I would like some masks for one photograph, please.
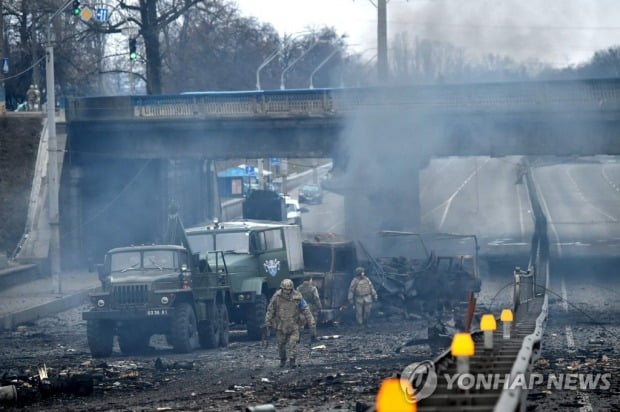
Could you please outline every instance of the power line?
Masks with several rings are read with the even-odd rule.
[[[42,56],[35,62],[32,65],[25,69],[21,72],[8,77],[2,77],[1,80],[4,81],[13,79],[18,77],[22,75],[32,69],[42,61],[45,57],[46,56]]]

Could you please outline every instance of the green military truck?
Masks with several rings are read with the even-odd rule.
[[[224,254],[220,252],[207,253],[200,256],[192,254],[181,223],[175,213],[169,219],[172,224],[166,244],[114,248],[108,251],[103,264],[98,266],[99,275],[102,285],[102,292],[90,295],[93,308],[81,315],[87,322],[87,337],[92,357],[106,357],[112,354],[114,336],[118,336],[119,349],[125,354],[140,354],[148,347],[151,336],[162,333],[177,352],[186,353],[200,346],[207,348],[227,346],[229,333],[229,318],[226,301],[230,301],[230,287]]]
[[[209,225],[190,228],[185,231],[192,250],[199,251],[200,258],[204,258],[208,253],[219,252],[223,254],[227,266],[230,289],[229,313],[232,321],[246,324],[249,337],[253,339],[260,339],[266,310],[267,301],[279,286],[281,281],[286,278],[295,279],[299,283],[303,277],[302,235],[299,226],[267,221],[242,220],[229,222],[215,222]]]
[[[230,285],[229,315],[233,322],[246,324],[249,336],[253,339],[260,339],[264,320],[267,301],[279,287],[281,281],[286,278],[292,279],[296,285],[300,284],[306,276],[311,275],[319,291],[323,305],[319,321],[332,321],[337,319],[339,308],[346,303],[346,295],[356,262],[354,242],[337,241],[332,238],[323,239],[317,234],[312,235],[312,240],[304,240],[299,226],[278,222],[250,220],[239,220],[228,222],[215,222],[209,225],[190,228],[185,231],[192,249],[198,251],[202,258],[205,253],[218,251],[222,253],[226,260]]]

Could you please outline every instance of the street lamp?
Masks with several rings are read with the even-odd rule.
[[[314,69],[310,76],[309,84],[309,88],[312,89],[314,88],[313,81],[313,77],[336,53],[340,51],[340,49],[336,48]]]
[[[315,40],[315,42],[299,56],[295,59],[282,71],[280,81],[280,89],[283,90],[285,89],[285,82],[284,84],[285,75],[292,67],[308,53],[314,49],[319,43],[325,43],[328,41],[322,40]]]
[[[283,39],[283,44],[278,46],[261,64],[256,71],[256,89],[261,91],[260,77],[260,73],[262,69],[266,66],[282,52],[282,46],[286,44],[290,41],[304,34],[312,33],[309,31],[302,31],[296,32],[288,36],[285,35]]]
[[[281,49],[280,45],[256,70],[256,88],[257,90],[261,90],[260,77],[260,71],[267,65],[276,57],[280,54],[281,50]]]
[[[60,247],[59,224],[59,213],[58,194],[59,190],[58,173],[57,148],[56,126],[55,119],[55,91],[54,68],[54,51],[52,41],[52,25],[53,19],[71,5],[73,1],[69,0],[51,16],[48,23],[46,53],[47,124],[48,134],[48,163],[47,167],[48,179],[48,204],[50,235],[50,247],[49,252],[53,291],[60,294],[62,291],[62,287],[60,279]]]

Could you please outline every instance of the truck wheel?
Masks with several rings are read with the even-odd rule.
[[[96,358],[107,357],[111,355],[113,347],[113,339],[114,335],[113,326],[111,322],[99,320],[87,320],[87,337],[88,343],[92,356]]]
[[[262,327],[264,323],[265,319],[266,307],[266,299],[264,295],[257,295],[255,302],[247,307],[248,312],[247,325],[248,337],[253,340],[260,340],[262,336]]]
[[[199,331],[199,340],[201,348],[210,349],[217,348],[219,344],[220,335],[219,326],[210,321],[204,321],[200,323],[198,331]]]
[[[218,311],[219,317],[221,324],[219,344],[222,347],[227,347],[229,342],[229,318],[227,306],[224,304],[219,304],[218,307]]]
[[[124,354],[138,354],[145,353],[149,346],[150,339],[150,335],[143,331],[136,325],[126,325],[123,329],[119,330],[118,337],[120,350]]]
[[[218,348],[221,334],[221,326],[220,315],[218,305],[214,303],[209,304],[208,313],[208,320],[200,322],[198,330],[199,332],[200,343],[201,347],[208,349]]]
[[[198,346],[198,334],[196,318],[193,308],[188,303],[182,303],[177,306],[172,320],[171,331],[171,335],[172,345],[177,352],[184,353],[188,353]]]

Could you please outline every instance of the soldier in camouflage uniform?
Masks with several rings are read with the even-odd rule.
[[[348,293],[348,300],[351,305],[355,305],[356,313],[356,320],[359,326],[360,325],[368,326],[368,320],[370,316],[373,301],[377,301],[377,294],[370,280],[365,275],[365,269],[359,266],[356,270],[356,277],[353,278]]]
[[[322,309],[322,305],[317,287],[313,283],[312,277],[309,277],[297,287],[297,291],[302,294],[303,298],[308,304],[316,322],[318,322],[319,318],[319,313]]]
[[[280,359],[280,367],[286,366],[287,354],[292,368],[296,368],[296,347],[299,340],[299,322],[300,316],[304,316],[310,327],[312,336],[316,336],[316,327],[315,320],[308,305],[300,293],[294,290],[293,282],[289,279],[284,279],[280,285],[280,289],[273,296],[268,306],[265,319],[265,325],[276,329],[277,333],[277,341]]]

